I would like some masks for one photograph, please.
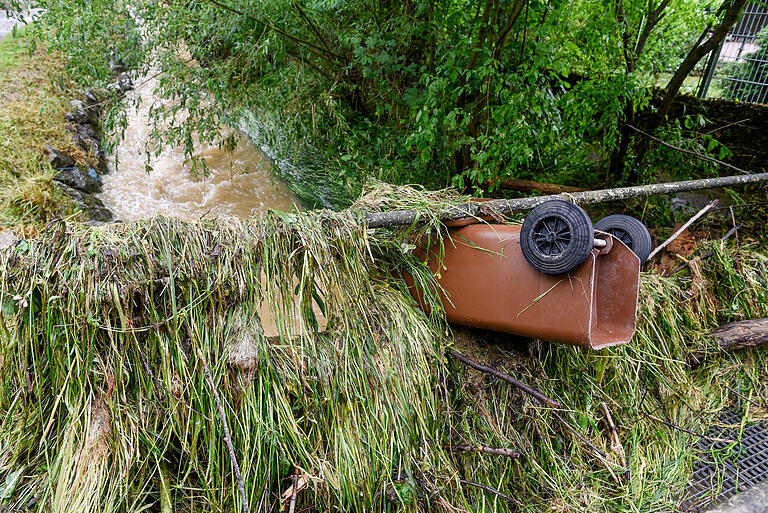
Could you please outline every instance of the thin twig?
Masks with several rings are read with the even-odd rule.
[[[190,405],[167,388],[162,381],[157,378],[149,365],[143,352],[137,345],[138,352],[144,366],[152,381],[169,395],[192,412],[202,417],[209,422],[213,420],[213,419],[196,410]]]
[[[671,428],[706,440],[716,442],[737,443],[736,440],[713,437],[692,431],[677,425],[671,422],[662,419],[650,414],[640,411],[640,413],[650,419],[663,424]]]
[[[516,459],[521,457],[521,453],[512,449],[481,446],[465,445],[446,445],[445,447],[448,451],[455,452],[472,452],[477,453],[479,452],[487,454],[505,456],[511,458]]]
[[[553,411],[552,414],[575,436],[583,443],[589,447],[597,456],[598,458],[608,471],[616,483],[622,483],[611,467],[611,463],[608,459],[607,454],[593,444],[582,435],[568,422],[560,416],[557,412]]]
[[[700,138],[706,135],[710,135],[713,133],[723,130],[732,126],[739,125],[743,123],[751,120],[751,118],[748,118],[733,122],[732,122],[722,126],[718,127],[700,135],[696,138]]]
[[[591,449],[602,458],[607,459],[607,454],[603,451],[590,442],[582,435],[572,426],[556,412],[552,411],[553,415],[566,426],[566,428],[574,434],[581,441]]]
[[[692,224],[710,210],[716,206],[719,203],[717,199],[713,200],[704,207],[695,215],[691,218],[664,242],[653,250],[646,260],[649,261],[664,248],[673,241]]]
[[[742,227],[742,223],[738,223],[738,224],[734,226],[724,235],[720,238],[720,241],[724,241],[726,240],[736,233],[737,233],[738,229]]]
[[[452,349],[448,349],[448,353],[455,358],[474,369],[494,376],[512,385],[542,402],[554,408],[561,408],[560,403],[548,397],[540,391],[529,386],[514,378],[508,374],[478,363]]]
[[[670,144],[630,124],[624,124],[629,128],[644,136],[665,146],[685,154],[691,155],[703,160],[709,161],[730,169],[732,169],[743,174],[749,174],[749,172],[710,156],[706,155]]]
[[[620,456],[622,466],[626,465],[625,458],[624,449],[618,434],[618,431],[613,420],[609,409],[606,403],[602,401],[601,406],[605,415],[607,424],[611,435],[611,449]]]
[[[320,42],[323,46],[329,53],[334,53],[330,50],[329,46],[323,37],[316,25],[306,14],[299,4],[295,1],[290,2],[310,27],[317,37]]]
[[[738,392],[727,385],[723,385],[726,389],[755,406],[759,408],[764,408],[765,406],[758,403]]]
[[[298,469],[295,469],[294,478],[293,476],[292,493],[289,508],[289,513],[295,513],[295,509],[297,496],[298,484],[298,478],[299,474]]]
[[[488,486],[476,483],[462,479],[459,479],[460,483],[478,488],[489,492],[497,495],[507,500],[516,504],[520,503],[512,497],[492,488]]]
[[[326,54],[332,56],[338,60],[344,60],[342,56],[328,49],[318,46],[311,42],[293,35],[273,25],[269,20],[263,19],[235,8],[225,3],[214,0],[206,0],[209,2],[221,8],[239,15],[244,16],[260,24],[269,28],[274,31],[299,44],[301,44],[317,52],[322,56]]]
[[[618,442],[618,437],[617,430],[609,410],[605,402],[601,402],[601,407],[605,415],[607,424],[612,437],[614,442]]]
[[[759,387],[757,387],[753,390],[757,393],[761,400],[765,409],[768,409],[768,401],[761,391]]]
[[[235,476],[238,482],[242,505],[242,513],[249,513],[249,508],[244,483],[240,472],[240,468],[236,457],[227,420],[221,399],[210,372],[201,351],[198,348],[198,357],[203,367],[206,380],[210,388],[215,400],[220,418],[223,424],[224,436],[225,443],[228,449],[232,463]]]

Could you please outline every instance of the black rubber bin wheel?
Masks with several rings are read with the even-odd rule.
[[[520,242],[523,255],[530,265],[540,272],[548,274],[561,274],[569,272],[577,268],[587,260],[593,247],[594,232],[591,220],[585,211],[576,205],[562,200],[550,200],[535,207],[524,220],[520,234]]]
[[[634,217],[620,214],[616,214],[607,216],[596,223],[594,229],[609,233],[621,241],[639,257],[642,266],[645,263],[652,249],[652,241],[649,231],[643,223]]]

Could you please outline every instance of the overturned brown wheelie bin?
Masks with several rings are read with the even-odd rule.
[[[610,216],[593,226],[589,217],[579,206],[559,200],[542,203],[527,216],[522,226],[483,223],[451,228],[450,237],[444,243],[441,268],[436,272],[448,321],[458,324],[598,349],[629,342],[635,330],[641,261],[645,261],[651,248],[650,235],[642,223],[628,216]],[[433,250],[429,256],[430,265],[437,271],[438,254]]]

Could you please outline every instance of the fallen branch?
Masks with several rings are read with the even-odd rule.
[[[514,378],[508,374],[476,362],[450,348],[447,352],[453,357],[476,370],[492,375],[512,385],[542,402],[554,408],[561,408],[560,403],[548,397],[540,391],[533,388]]]
[[[498,448],[482,446],[462,445],[449,445],[444,447],[449,451],[454,452],[466,452],[481,453],[504,456],[515,459],[520,458],[521,454],[520,452],[510,449],[504,448]]]
[[[768,318],[738,321],[726,324],[715,329],[712,334],[717,341],[719,348],[723,351],[729,352],[741,349],[763,345],[768,343]]]
[[[237,461],[232,441],[230,432],[222,402],[219,394],[217,390],[209,369],[202,355],[198,350],[198,357],[203,367],[206,380],[210,388],[215,400],[220,418],[223,424],[224,436],[225,443],[228,449],[232,463],[235,476],[238,482],[242,505],[242,513],[249,513],[248,503],[243,480],[240,471],[239,465]]]
[[[692,224],[711,209],[718,205],[719,201],[715,199],[710,202],[684,224],[663,243],[654,249],[648,256],[647,261],[649,261],[664,248],[673,241]]]
[[[729,187],[768,182],[768,173],[763,173],[732,176],[655,184],[553,195],[512,199],[501,199],[478,203],[469,203],[451,208],[440,214],[441,220],[445,221],[463,219],[477,219],[494,215],[506,215],[532,209],[540,204],[553,199],[563,199],[580,205],[614,201],[622,201],[628,199],[723,187]],[[402,210],[366,214],[365,221],[369,228],[409,225],[418,223],[423,213],[417,210]]]

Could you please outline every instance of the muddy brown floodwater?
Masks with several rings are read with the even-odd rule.
[[[196,178],[190,173],[190,167],[185,162],[182,148],[165,148],[158,156],[150,158],[151,172],[147,173],[145,144],[152,129],[149,119],[149,111],[152,105],[161,101],[154,95],[157,79],[146,81],[139,79],[137,88],[129,93],[134,100],[140,94],[140,109],[128,108],[128,124],[123,138],[111,160],[112,173],[105,175],[101,199],[117,218],[125,221],[138,219],[159,213],[189,220],[217,216],[233,216],[243,218],[261,215],[268,209],[289,211],[299,204],[286,185],[275,177],[270,160],[243,135],[234,151],[228,153],[214,146],[202,143],[198,144],[195,153],[205,159],[208,167],[207,176]]]

